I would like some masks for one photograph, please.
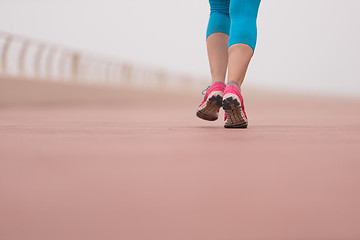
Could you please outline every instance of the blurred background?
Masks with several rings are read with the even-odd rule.
[[[69,47],[73,49],[100,54],[120,60],[129,62],[135,66],[145,66],[149,68],[194,78],[201,85],[200,89],[208,84],[210,77],[205,44],[205,33],[209,12],[208,2],[204,0],[186,0],[174,2],[163,0],[147,1],[143,0],[125,1],[66,0],[58,1],[34,0],[30,1],[14,0],[0,0],[0,30],[25,36]],[[244,87],[250,87],[291,92],[297,92],[356,97],[360,96],[360,69],[358,65],[360,53],[360,33],[358,9],[360,8],[360,2],[355,0],[347,0],[341,3],[337,1],[309,0],[294,2],[282,0],[262,1],[259,12],[258,23],[258,45],[247,75]],[[170,81],[179,81],[173,76]]]
[[[203,97],[200,92],[211,83],[205,44],[205,33],[209,12],[208,0],[100,0],[0,0],[0,240],[11,240],[117,239],[126,240],[299,240],[360,240],[360,160],[360,58],[360,0],[308,0],[299,1],[279,0],[262,0],[258,20],[258,44],[243,87],[249,127],[245,129],[224,129],[224,114],[221,108],[218,121],[209,122],[196,118],[196,110]]]

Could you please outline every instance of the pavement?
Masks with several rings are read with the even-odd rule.
[[[61,102],[43,103],[38,99],[31,104],[21,104],[18,95],[14,103],[7,98],[0,107],[0,239],[13,240],[73,239],[176,240],[248,240],[331,240],[360,239],[360,100],[355,100],[303,95],[244,91],[246,108],[249,119],[249,129],[223,129],[223,111],[218,121],[209,123],[195,117],[196,106],[201,102],[202,95],[140,91],[132,89],[116,90],[116,100],[94,100]]]

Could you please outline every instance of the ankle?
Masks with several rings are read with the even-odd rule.
[[[240,90],[240,86],[238,82],[234,81],[228,81],[227,86],[232,85],[236,85]]]
[[[221,80],[214,80],[213,79],[212,84],[216,82],[224,83],[225,85],[225,82]]]

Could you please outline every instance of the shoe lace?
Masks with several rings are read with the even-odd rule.
[[[202,91],[202,95],[206,95],[206,91],[210,88],[210,84],[207,88]]]

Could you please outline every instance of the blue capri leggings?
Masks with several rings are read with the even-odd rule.
[[[261,0],[209,0],[211,12],[207,30],[207,37],[214,33],[220,32],[225,33],[229,35],[229,47],[234,44],[239,43],[244,43],[249,45],[254,50],[256,45],[257,35],[257,29],[256,20],[257,18],[259,5]]]

